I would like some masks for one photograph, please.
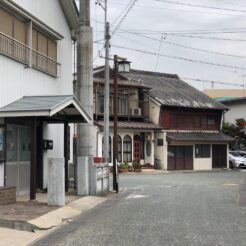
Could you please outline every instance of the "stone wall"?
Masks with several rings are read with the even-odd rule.
[[[10,204],[11,203],[15,203],[16,201],[16,187],[0,187],[0,205]]]

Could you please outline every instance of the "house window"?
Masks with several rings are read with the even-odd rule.
[[[195,147],[195,158],[210,158],[210,144],[196,144]]]
[[[53,75],[57,75],[57,45],[56,41],[53,40],[47,36],[35,29],[33,29],[32,32],[32,46],[33,50],[32,57],[32,65],[36,68]]]
[[[97,113],[102,114],[104,113],[104,95],[102,94],[100,95],[98,95],[97,100]],[[114,97],[110,96],[109,103],[109,113],[112,114],[113,114],[113,98]]]
[[[118,134],[118,153],[117,160],[118,162],[122,162],[122,140],[120,136]]]
[[[127,95],[120,95],[118,101],[119,99],[118,103],[119,101],[118,106],[118,114],[121,115],[128,115],[128,100]]]
[[[29,57],[30,52],[32,52],[32,66],[37,69],[47,73],[53,76],[58,76],[58,66],[61,65],[57,63],[57,45],[56,41],[47,36],[36,29],[32,29],[32,33],[29,33],[29,27],[26,20],[11,13],[0,7],[0,53],[1,53],[23,63],[29,65],[30,60]],[[28,43],[29,38],[29,34],[32,35],[32,43]],[[31,47],[32,51],[29,51]]]
[[[132,140],[130,136],[128,135],[124,137],[123,142],[123,161],[127,162],[131,162],[132,160]]]
[[[109,144],[108,157],[109,158],[108,161],[110,164],[112,159],[111,158],[112,155],[110,154],[112,153],[111,150],[112,147],[111,142],[111,138],[109,135]],[[102,143],[102,155],[104,158],[104,138],[103,136]]]
[[[163,139],[157,139],[157,146],[163,146]]]

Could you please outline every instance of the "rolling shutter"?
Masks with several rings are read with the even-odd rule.
[[[26,24],[18,19],[16,18],[14,18],[14,39],[15,39],[20,42],[24,44],[26,44]]]
[[[49,57],[54,60],[57,60],[57,45],[55,41],[48,39],[48,57]]]
[[[0,9],[0,32],[1,32],[7,35],[8,36],[12,37],[13,35],[13,19],[11,15],[7,12],[1,8]]]
[[[48,47],[47,46],[47,37],[44,35],[40,33],[38,33],[38,51],[46,56],[47,56]]]

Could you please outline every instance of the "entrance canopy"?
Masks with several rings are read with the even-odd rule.
[[[42,117],[47,118],[47,121],[51,121],[60,122],[64,121],[71,122],[89,122],[92,120],[84,110],[76,98],[72,95],[62,95],[60,96],[57,95],[53,96],[26,96],[0,109],[0,117]]]

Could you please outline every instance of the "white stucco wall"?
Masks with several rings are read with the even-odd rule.
[[[145,150],[145,159],[143,160],[141,160],[141,164],[146,164],[148,163],[152,165],[154,164],[154,161],[155,145],[153,141],[154,139],[154,132],[152,131],[148,131],[146,132],[150,133],[151,149],[151,155],[148,157],[146,153],[146,145],[147,139],[145,139],[144,152]],[[127,130],[123,129],[118,129],[118,135],[121,137],[122,141],[122,162],[123,160],[123,140],[126,135],[128,135],[131,137],[132,141],[132,158],[133,160],[134,146],[134,135],[138,135],[140,132],[140,131]],[[102,157],[102,146],[103,132],[100,131],[97,135],[97,155],[98,157]],[[113,132],[114,131],[110,130],[111,143],[111,147],[112,159],[113,157]],[[100,130],[98,128],[97,131],[99,131]],[[109,164],[112,165],[112,162]]]
[[[160,159],[161,163],[161,167],[162,169],[166,169],[166,163],[167,163],[166,159],[166,155],[165,155],[167,151],[166,148],[167,148],[166,143],[166,134],[163,132],[158,132],[160,133],[155,133],[154,136],[155,144],[154,148],[155,150],[154,157]],[[157,146],[157,141],[158,139],[162,139],[163,141],[163,146]]]
[[[233,105],[227,106],[231,109],[227,111],[224,115],[224,122],[229,122],[227,123],[235,124],[235,120],[237,119],[244,118],[246,121],[246,104],[237,104]]]

